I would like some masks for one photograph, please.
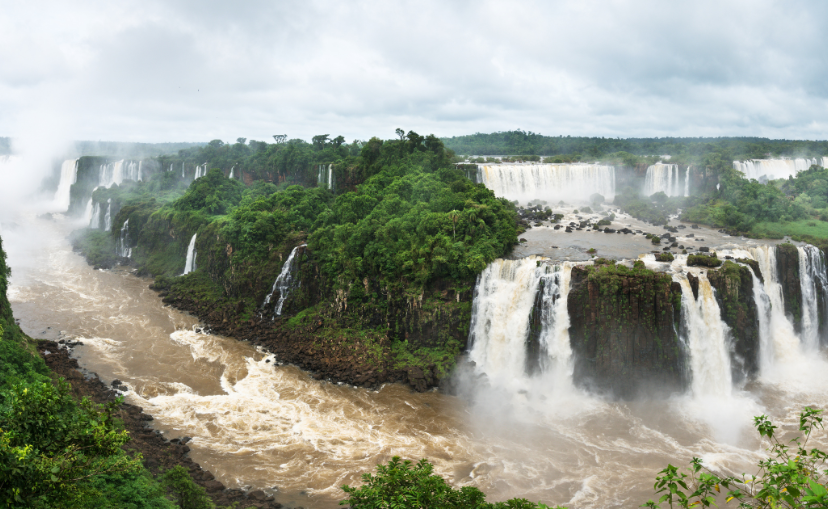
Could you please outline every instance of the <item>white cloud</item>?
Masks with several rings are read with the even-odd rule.
[[[77,139],[152,141],[266,139],[277,132],[307,139],[319,132],[364,139],[373,135],[391,137],[396,126],[441,136],[521,128],[552,135],[644,136],[751,135],[796,138],[828,138],[828,59],[824,53],[824,20],[828,18],[828,4],[821,2],[736,1],[679,3],[655,1],[574,2],[162,2],[158,1],[18,3],[2,0],[0,11],[0,135],[20,136],[39,123],[51,123]]]

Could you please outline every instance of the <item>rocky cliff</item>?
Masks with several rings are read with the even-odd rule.
[[[782,289],[785,307],[785,312],[792,321],[797,332],[801,332],[802,322],[802,299],[799,269],[799,253],[796,247],[792,244],[779,244],[776,249],[777,269],[777,277]]]
[[[641,393],[678,391],[686,385],[685,356],[677,332],[681,292],[668,275],[655,273],[644,269],[629,269],[619,266],[606,265],[589,267],[576,267],[572,270],[568,308],[570,319],[570,339],[575,359],[574,377],[576,384],[624,398],[632,398]]]

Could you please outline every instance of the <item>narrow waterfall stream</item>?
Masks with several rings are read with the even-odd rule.
[[[196,258],[197,254],[195,246],[197,234],[194,234],[189,244],[186,256],[185,265],[184,271],[182,275],[186,275],[196,269]]]
[[[83,344],[74,349],[81,365],[109,382],[116,378],[128,384],[127,401],[143,407],[154,416],[153,426],[171,437],[192,436],[190,456],[229,487],[251,487],[276,493],[287,507],[334,508],[342,497],[341,484],[358,485],[360,476],[396,454],[414,460],[426,456],[454,486],[478,486],[494,501],[519,496],[574,508],[637,507],[651,497],[655,473],[669,463],[683,465],[696,455],[716,469],[747,470],[764,452],[751,427],[754,410],[767,414],[785,426],[796,426],[798,412],[804,404],[828,405],[828,384],[803,369],[787,371],[791,378],[758,379],[743,392],[755,403],[753,407],[734,405],[729,413],[719,411],[711,394],[726,389],[729,370],[716,368],[710,359],[721,359],[721,342],[705,351],[710,374],[694,378],[693,402],[680,396],[666,400],[613,401],[593,396],[573,386],[568,330],[567,298],[571,267],[536,257],[494,262],[480,275],[471,330],[474,340],[469,356],[477,365],[466,381],[476,397],[470,401],[434,392],[419,394],[394,384],[371,390],[319,381],[244,342],[194,331],[197,319],[164,305],[144,280],[126,270],[94,270],[67,244],[66,235],[81,224],[41,220],[33,214],[18,219],[19,229],[1,231],[13,270],[9,298],[24,330],[35,337],[79,339]],[[724,333],[709,323],[716,302],[709,284],[700,283],[700,297],[686,311],[705,324],[693,341]],[[777,351],[784,347],[769,325],[768,336]],[[537,352],[537,368],[528,370],[530,352]],[[773,250],[758,251],[769,265]],[[819,356],[812,356],[817,366],[828,367]],[[722,434],[713,421],[733,432]],[[768,324],[778,311],[769,309]]]

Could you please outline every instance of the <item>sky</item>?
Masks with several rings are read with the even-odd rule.
[[[623,137],[702,136],[760,136],[774,138],[827,139],[828,131],[828,1],[738,1],[454,1],[242,2],[129,0],[53,2],[0,0],[0,135],[24,139],[108,140],[149,142],[253,139],[270,141],[275,133],[308,140],[316,134],[344,135],[346,139],[393,138],[395,128],[442,136],[521,129],[545,134]]]

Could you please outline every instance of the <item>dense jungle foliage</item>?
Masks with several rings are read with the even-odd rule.
[[[785,156],[823,156],[828,154],[828,141],[782,140],[772,140],[765,138],[745,137],[697,138],[604,138],[592,137],[546,136],[528,131],[516,130],[486,134],[479,133],[442,139],[446,147],[458,154],[475,155],[506,155],[579,156],[574,160],[596,160],[622,153],[634,156],[672,155],[671,162],[694,162],[698,165],[705,156],[718,153],[727,154],[731,160]],[[628,163],[636,159],[628,157]]]

